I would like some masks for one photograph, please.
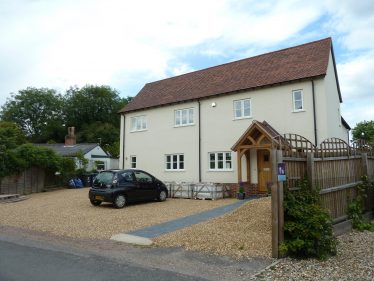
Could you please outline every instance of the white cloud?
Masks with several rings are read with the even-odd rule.
[[[2,64],[0,71],[0,105],[10,93],[29,86],[65,89],[72,85],[97,84],[107,84],[116,88],[126,95],[134,95],[145,83],[164,78],[168,75],[177,75],[194,70],[195,66],[192,57],[205,58],[220,58],[222,62],[230,61],[297,44],[329,36],[333,36],[344,103],[343,114],[351,124],[359,118],[374,119],[372,106],[366,101],[371,99],[373,84],[369,74],[374,72],[374,31],[374,2],[370,0],[354,1],[350,0],[306,1],[290,0],[286,1],[228,0],[195,0],[183,1],[167,0],[149,1],[109,0],[105,1],[93,0],[16,0],[0,2],[0,60]],[[199,67],[204,67],[204,61],[199,61]],[[365,104],[359,111],[361,101]]]

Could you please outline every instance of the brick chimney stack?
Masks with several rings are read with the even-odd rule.
[[[65,136],[65,146],[74,146],[76,144],[75,127],[68,127],[68,135]]]

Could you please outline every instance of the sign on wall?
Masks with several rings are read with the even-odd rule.
[[[278,175],[278,181],[286,181],[286,172],[285,163],[278,163],[278,167],[277,171]]]

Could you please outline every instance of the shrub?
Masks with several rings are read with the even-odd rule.
[[[320,204],[320,199],[319,190],[311,188],[307,180],[303,180],[300,184],[298,190],[285,192],[284,208],[285,212],[285,223],[284,228],[285,240],[280,248],[281,252],[286,253],[293,257],[302,258],[315,257],[319,259],[325,259],[329,256],[336,254],[336,241],[332,231],[332,223],[328,212]]]
[[[348,215],[351,220],[352,218],[352,227],[360,231],[368,230],[373,232],[374,230],[374,224],[370,223],[369,221],[364,219],[362,213],[363,213],[364,205],[364,200],[367,196],[367,193],[372,186],[367,176],[362,176],[361,179],[361,183],[357,185],[357,195],[348,206]]]

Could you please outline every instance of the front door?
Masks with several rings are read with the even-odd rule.
[[[267,192],[267,188],[268,182],[271,182],[272,180],[271,162],[270,159],[270,151],[268,150],[258,150],[257,158],[258,160],[258,187],[260,192]]]

